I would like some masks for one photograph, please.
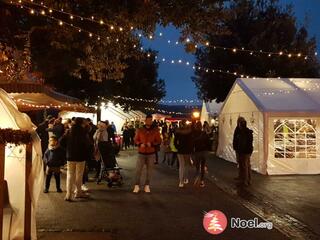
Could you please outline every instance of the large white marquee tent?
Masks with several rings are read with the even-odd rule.
[[[25,192],[24,187],[25,183],[26,149],[25,145],[19,145],[7,144],[5,151],[5,179],[8,184],[9,206],[12,211],[12,216],[10,211],[5,211],[4,222],[4,230],[3,239],[23,239],[24,229],[25,197]],[[1,116],[0,121],[0,128],[4,128],[27,130],[31,133],[33,142],[32,163],[32,167],[28,182],[30,191],[32,208],[31,224],[31,235],[32,239],[36,239],[36,214],[35,212],[37,203],[43,184],[43,177],[42,156],[40,140],[35,131],[35,127],[28,116],[24,113],[19,112],[16,104],[3,89],[0,89],[0,112]]]
[[[247,121],[248,125],[254,132],[254,151],[251,158],[251,164],[253,169],[258,172],[264,174],[320,174],[320,131],[320,79],[276,78],[251,78],[247,79],[237,79],[230,92],[220,112],[219,143],[217,155],[229,161],[235,162],[235,153],[232,148],[233,133],[239,116],[244,117]]]

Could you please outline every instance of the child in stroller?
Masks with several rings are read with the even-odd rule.
[[[123,179],[120,172],[121,168],[118,165],[115,157],[116,153],[113,145],[111,141],[106,141],[102,142],[99,142],[98,146],[99,148],[101,164],[101,170],[99,178],[100,181],[103,180],[107,181],[109,187],[117,186],[121,186],[123,183]]]

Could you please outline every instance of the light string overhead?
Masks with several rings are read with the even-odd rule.
[[[195,99],[187,100],[189,99],[184,99],[166,100],[162,100],[158,101],[158,100],[147,99],[135,98],[119,96],[113,96],[113,98],[118,99],[120,99],[128,101],[142,102],[153,103],[164,103],[162,104],[169,103],[202,103],[202,101],[200,100]]]
[[[277,57],[286,56],[291,59],[298,58],[303,58],[306,60],[313,56],[318,56],[318,52],[314,52],[313,54],[304,54],[300,52],[296,53],[297,52],[289,52],[285,50],[280,50],[276,52],[275,51],[257,50],[249,49],[242,47],[228,47],[216,45],[211,42],[207,41],[200,44],[193,44],[196,49],[201,45],[235,53],[241,52],[242,53],[247,53],[252,56],[264,54],[268,57]],[[122,26],[115,26],[115,24],[111,24],[104,20],[95,16],[87,17],[82,16],[64,11],[63,9],[60,10],[48,7],[41,2],[40,4],[34,2],[33,0],[27,1],[18,0],[19,5],[20,4],[26,3],[45,8],[51,13],[54,12],[58,12],[62,14],[68,15],[71,20],[77,18],[82,21],[86,20],[100,25],[107,25],[109,30],[117,30],[121,32],[126,30],[126,27]],[[190,38],[186,38],[186,40],[184,41],[166,39],[168,44],[180,45],[191,44],[192,42]],[[156,34],[149,34],[146,38],[153,41],[156,37],[164,38],[163,32]],[[138,30],[131,25],[127,30],[135,31]],[[144,37],[143,34],[140,33],[136,35],[141,38]],[[45,11],[41,11],[42,14]]]
[[[184,41],[176,40],[165,39],[166,42],[170,45],[174,46],[190,44],[196,49],[202,46],[210,47],[214,49],[219,49],[224,51],[228,51],[235,54],[240,52],[249,54],[251,56],[262,55],[262,54],[270,58],[273,57],[278,57],[285,56],[291,59],[297,58],[307,60],[312,57],[314,56],[318,56],[318,52],[314,52],[313,54],[304,54],[300,52],[296,53],[297,52],[289,52],[285,50],[280,50],[276,52],[275,51],[257,50],[249,49],[242,47],[241,48],[237,47],[230,47],[220,46],[215,44],[208,41],[205,42],[200,44],[198,43],[196,44],[191,42],[190,38],[188,38]],[[157,37],[161,38],[165,38],[163,32],[160,32],[160,33],[148,36],[147,39],[152,40],[153,40]],[[143,36],[142,34],[138,34],[138,37],[142,38]]]
[[[49,7],[42,2],[40,2],[40,4],[32,0],[28,1],[18,0],[18,3],[22,4],[24,3],[33,5],[37,7],[41,7],[47,9],[47,10],[50,14],[56,12],[66,15],[72,20],[78,19],[81,21],[88,21],[94,23],[96,23],[102,26],[108,26],[110,30],[117,30],[120,32],[124,31],[126,28],[122,26],[117,26],[114,24],[108,23],[108,21],[104,20],[104,19],[93,16],[89,17],[81,16],[77,14],[67,12],[62,9],[61,10]],[[134,27],[132,26],[129,27],[130,30],[134,30]]]

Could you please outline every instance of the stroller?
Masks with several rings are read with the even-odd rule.
[[[107,183],[108,187],[121,186],[123,183],[123,179],[120,172],[121,169],[118,165],[115,157],[116,153],[113,144],[109,141],[107,142],[100,142],[99,144],[99,148],[102,165],[101,173],[101,177],[100,175],[101,180],[105,180]]]

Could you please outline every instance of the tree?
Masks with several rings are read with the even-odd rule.
[[[307,31],[304,27],[298,28],[290,6],[282,9],[279,5],[278,0],[260,0],[256,1],[240,0],[233,0],[226,10],[229,11],[230,18],[224,22],[224,26],[230,34],[220,35],[213,33],[207,34],[207,39],[212,45],[223,46],[231,48],[235,47],[239,49],[243,47],[246,49],[261,50],[272,52],[278,52],[283,51],[283,55],[279,56],[273,55],[269,58],[268,54],[261,53],[255,53],[251,55],[247,52],[235,51],[237,52],[215,48],[213,46],[203,47],[196,52],[197,60],[196,64],[202,68],[196,70],[196,75],[193,79],[198,89],[198,94],[202,99],[209,100],[216,99],[217,102],[224,101],[237,76],[209,71],[203,71],[203,69],[220,69],[233,72],[242,73],[246,75],[261,77],[319,77],[319,71],[320,67],[317,58],[313,55],[316,51],[316,42],[314,38],[309,39]],[[292,57],[288,55],[290,53],[299,53],[310,56],[306,60],[302,57]]]
[[[149,76],[148,80],[141,80],[135,77],[135,84],[126,76],[129,72],[133,74],[138,73],[146,76],[150,73],[149,69],[143,67],[139,64],[145,62],[144,53],[139,52],[140,42],[136,32],[141,32],[146,36],[152,34],[158,24],[165,26],[171,23],[181,29],[181,41],[188,37],[195,41],[202,41],[204,36],[210,32],[222,32],[221,24],[224,14],[221,10],[224,0],[206,0],[202,1],[194,0],[187,1],[155,0],[112,0],[108,1],[100,0],[69,1],[63,0],[56,1],[50,0],[42,1],[44,5],[54,9],[61,9],[65,12],[71,13],[90,18],[95,15],[95,19],[103,19],[104,24],[100,25],[87,20],[82,20],[75,16],[73,20],[66,14],[54,11],[50,13],[37,1],[21,1],[24,6],[23,10],[6,0],[0,2],[0,41],[20,50],[26,40],[30,42],[30,51],[33,71],[42,72],[47,84],[51,84],[64,92],[73,92],[75,96],[93,94],[91,98],[97,96],[96,92],[107,86],[111,85],[111,89],[116,89],[118,95],[134,95],[140,98],[145,98],[144,93],[154,94],[153,98],[158,99],[159,96],[164,96],[163,81],[152,82],[155,76]],[[41,10],[45,10],[45,14],[77,26],[93,34],[93,37],[88,36],[88,32],[83,31],[80,33],[72,28],[62,26],[50,18],[42,16]],[[139,85],[151,88],[142,90],[135,87]],[[138,64],[139,68],[135,69],[129,64]],[[85,92],[75,92],[74,88],[85,90]],[[26,8],[35,10],[31,15]],[[27,35],[28,39],[18,37]],[[106,93],[111,91],[105,88]],[[154,66],[152,71],[158,68]],[[99,41],[97,35],[101,36]],[[95,81],[89,83],[88,80]],[[120,31],[121,26],[124,30]],[[107,80],[111,82],[104,83]]]
[[[158,78],[158,63],[156,63],[156,51],[147,50],[149,51],[139,59],[133,58],[126,60],[125,64],[129,66],[124,70],[124,76],[122,79],[99,82],[91,81],[87,73],[83,69],[82,78],[80,79],[74,78],[66,78],[62,75],[56,85],[58,90],[63,91],[69,95],[82,99],[86,99],[91,104],[97,104],[102,101],[102,97],[107,100],[111,100],[115,103],[118,103],[128,110],[128,108],[143,109],[147,106],[150,107],[155,106],[158,101],[165,96],[165,85],[164,80]],[[113,97],[115,96],[123,96],[133,98],[148,100],[152,100],[152,102],[138,101],[128,101],[124,99]]]

